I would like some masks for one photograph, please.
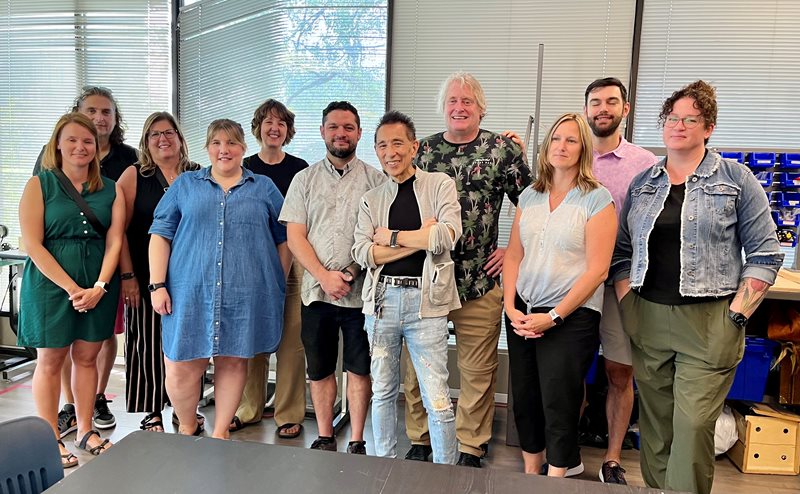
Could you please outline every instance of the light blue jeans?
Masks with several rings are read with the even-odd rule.
[[[434,463],[455,464],[457,448],[455,426],[455,417],[449,392],[447,361],[448,330],[446,317],[420,318],[419,313],[421,292],[419,288],[386,286],[379,284],[376,288],[376,315],[367,316],[365,322],[370,344],[372,384],[372,426],[376,456],[396,458],[397,440],[397,402],[400,382],[400,357],[404,338],[413,365],[418,377],[424,406],[427,411]]]

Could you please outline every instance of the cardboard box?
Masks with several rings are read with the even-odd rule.
[[[743,402],[731,401],[730,405],[734,412],[739,440],[726,454],[743,473],[752,473],[786,475],[797,475],[800,471],[800,416],[763,403]]]

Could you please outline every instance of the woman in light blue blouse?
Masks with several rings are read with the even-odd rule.
[[[607,275],[615,240],[617,222],[611,195],[592,175],[592,145],[588,125],[580,114],[568,113],[557,119],[544,140],[538,160],[538,179],[520,197],[503,268],[504,303],[506,314],[507,333],[515,420],[517,425],[526,473],[539,473],[547,455],[548,475],[564,477],[568,469],[581,467],[577,438],[577,429],[583,394],[583,380],[599,344],[599,329],[603,292],[602,283]]]
[[[286,229],[278,221],[283,196],[269,178],[256,175],[241,166],[245,148],[243,128],[237,123],[223,118],[210,123],[205,141],[212,167],[181,174],[159,202],[150,231],[150,291],[154,310],[162,315],[162,336],[166,365],[166,388],[180,422],[180,433],[199,435],[202,431],[195,414],[202,377],[210,358],[214,357],[216,410],[213,437],[227,439],[229,426],[240,400],[245,382],[248,358],[260,353],[271,353],[277,349],[281,335],[286,276],[291,260],[286,241]]]

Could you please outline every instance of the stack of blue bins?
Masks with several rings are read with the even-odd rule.
[[[764,395],[767,378],[777,342],[768,339],[753,337],[746,337],[744,355],[736,370],[734,382],[728,395],[728,399],[761,402]]]

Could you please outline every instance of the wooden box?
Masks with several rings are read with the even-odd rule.
[[[764,403],[741,402],[731,402],[736,421],[739,438],[736,443],[726,454],[743,473],[750,473],[789,475],[797,475],[800,471],[800,415],[777,409]]]

